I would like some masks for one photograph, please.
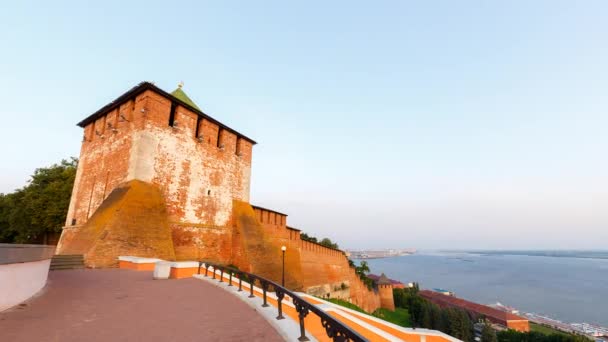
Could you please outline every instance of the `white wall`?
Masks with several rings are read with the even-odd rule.
[[[28,299],[42,289],[46,283],[51,259],[46,260],[18,263],[4,264],[0,264],[0,312],[16,305]]]

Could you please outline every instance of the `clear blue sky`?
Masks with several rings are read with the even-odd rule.
[[[538,1],[300,2],[167,2],[100,2],[96,4],[52,2],[11,2],[0,5],[0,104],[2,157],[0,191],[7,192],[24,185],[32,170],[78,154],[82,133],[74,124],[144,79],[170,91],[183,79],[186,91],[203,110],[259,142],[254,151],[252,203],[289,213],[289,223],[315,235],[335,239],[344,247],[493,248],[606,248],[608,237],[608,3],[604,1],[549,1]]]

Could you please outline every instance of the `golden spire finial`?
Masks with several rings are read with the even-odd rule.
[[[182,89],[181,88],[183,87],[184,83],[185,82],[181,81],[178,83],[178,88]]]

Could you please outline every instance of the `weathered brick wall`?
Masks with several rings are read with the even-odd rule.
[[[308,241],[300,240],[302,255],[302,269],[304,280],[304,286],[307,288],[315,286],[330,285],[335,285],[340,286],[342,281],[348,278],[348,262],[345,256],[339,251],[328,248]],[[327,292],[333,292],[333,286],[329,287]],[[322,293],[317,293],[314,295],[319,295]]]
[[[133,141],[134,124],[133,120],[136,101],[128,101],[115,110],[85,127],[80,156],[76,177],[66,220],[66,226],[84,224],[110,192],[120,184],[126,181]],[[137,107],[141,108],[141,96]]]
[[[334,250],[308,241],[300,240],[301,250],[302,272],[304,287],[307,293],[318,296],[323,297],[328,295],[333,298],[339,298],[348,300],[367,311],[371,312],[380,307],[380,298],[377,292],[368,289],[366,285],[361,281],[355,273],[354,269],[350,267],[346,256],[340,251]]]
[[[198,138],[196,130],[197,115],[180,106],[176,108],[174,127],[168,125],[171,105],[168,100],[152,92],[149,101],[156,103],[150,113],[150,117],[154,118],[145,130],[137,134],[142,146],[137,156],[139,170],[133,177],[159,185],[165,195],[171,221],[218,226],[227,226],[230,220],[233,199],[245,201],[249,201],[249,190],[251,163],[251,144],[244,149],[247,153],[237,154],[236,135],[207,120],[200,120]]]
[[[372,290],[368,289],[367,285],[361,281],[353,269],[348,272],[348,277],[350,285],[349,291],[349,295],[350,301],[370,313],[381,307],[379,294]]]
[[[152,91],[146,91],[85,127],[79,166],[65,226],[84,225],[114,188],[130,180],[136,179],[158,185],[165,201],[177,259],[201,258],[216,253],[230,257],[232,231],[225,228],[230,226],[233,199],[249,201],[252,143],[180,106],[176,106],[174,125],[169,127],[169,118],[172,108],[170,100]]]
[[[167,217],[166,206],[161,194],[155,185],[134,180],[114,189],[86,224],[78,226],[72,226],[64,230],[58,249],[66,254],[83,254],[88,267],[111,267],[117,264],[117,255],[134,255],[174,260],[175,256]]]
[[[232,240],[233,236],[232,231],[232,227],[205,225],[201,224],[199,225],[186,223],[172,222],[170,224],[175,252],[177,260],[205,260],[214,261],[219,263],[230,264],[232,256]]]
[[[281,234],[275,234],[269,233],[256,217],[254,210],[247,202],[235,201],[234,225],[235,229],[233,262],[242,269],[246,269],[280,283],[282,274],[282,254],[281,247],[285,245],[287,249],[285,256],[285,285],[292,289],[303,290],[300,253],[296,247],[296,240],[290,241],[281,238]]]

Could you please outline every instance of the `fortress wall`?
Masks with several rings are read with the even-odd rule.
[[[234,209],[233,263],[241,269],[256,273],[267,278],[280,283],[282,274],[282,256],[281,246],[286,246],[285,261],[285,276],[286,286],[292,289],[300,291],[303,289],[301,269],[301,257],[298,247],[298,242],[292,233],[292,239],[285,239],[289,234],[275,234],[269,233],[269,228],[258,220],[253,207],[248,203],[240,201],[234,201]],[[273,230],[287,230],[287,229],[272,227]]]
[[[256,218],[263,227],[266,235],[270,236],[276,250],[280,246],[287,246],[287,259],[296,257],[300,264],[301,280],[304,291],[311,294],[322,297],[328,294],[333,298],[340,298],[352,302],[370,312],[380,307],[380,298],[378,293],[369,290],[365,284],[361,281],[349,265],[348,260],[342,251],[329,248],[316,243],[306,241],[301,239],[299,230],[287,227],[287,216],[283,214],[264,208],[253,206]],[[298,273],[298,266],[288,262],[286,272],[293,270]]]
[[[277,242],[279,246],[285,246],[292,250],[297,249],[299,252],[299,244],[297,243],[298,239],[293,229],[288,229],[286,225],[287,215],[274,211],[256,206],[252,206],[256,218],[260,223],[264,229],[265,233],[272,237]]]
[[[356,274],[354,269],[350,268],[348,272],[348,277],[350,286],[349,291],[350,302],[355,304],[370,313],[381,307],[381,301],[379,293],[368,289],[366,284],[362,282]]]
[[[297,230],[286,226],[287,219],[287,215],[263,208],[255,206],[252,206],[256,218],[264,229],[265,234],[269,236],[279,248],[284,245],[287,249],[287,253],[297,253],[298,255],[301,253],[300,232]]]
[[[274,211],[256,206],[252,206],[256,215],[256,218],[263,224],[277,228],[281,228],[285,229],[286,227],[287,215]]]
[[[314,295],[323,295],[327,293],[333,292],[333,286],[341,286],[341,282],[348,280],[348,262],[345,256],[341,253],[317,244],[302,240],[300,240],[302,264],[302,271],[305,288],[324,286],[323,293],[319,292]]]
[[[351,302],[359,306],[365,310],[371,312],[380,307],[380,298],[378,293],[369,290],[365,284],[361,281],[355,273],[353,268],[349,266],[347,257],[340,251],[325,247],[308,241],[300,240],[301,250],[302,272],[304,287],[307,293],[322,297],[326,297],[328,293],[331,298],[340,298]]]
[[[301,267],[301,248],[300,244],[299,231],[286,226],[287,215],[271,210],[255,206],[250,206],[253,210],[254,218],[263,230],[266,241],[270,248],[267,256],[260,256],[264,259],[272,258],[272,262],[278,262],[277,272],[281,270],[282,253],[281,247],[286,246],[285,259],[286,284],[292,289],[303,290]],[[280,274],[275,274],[273,280],[280,281]]]

